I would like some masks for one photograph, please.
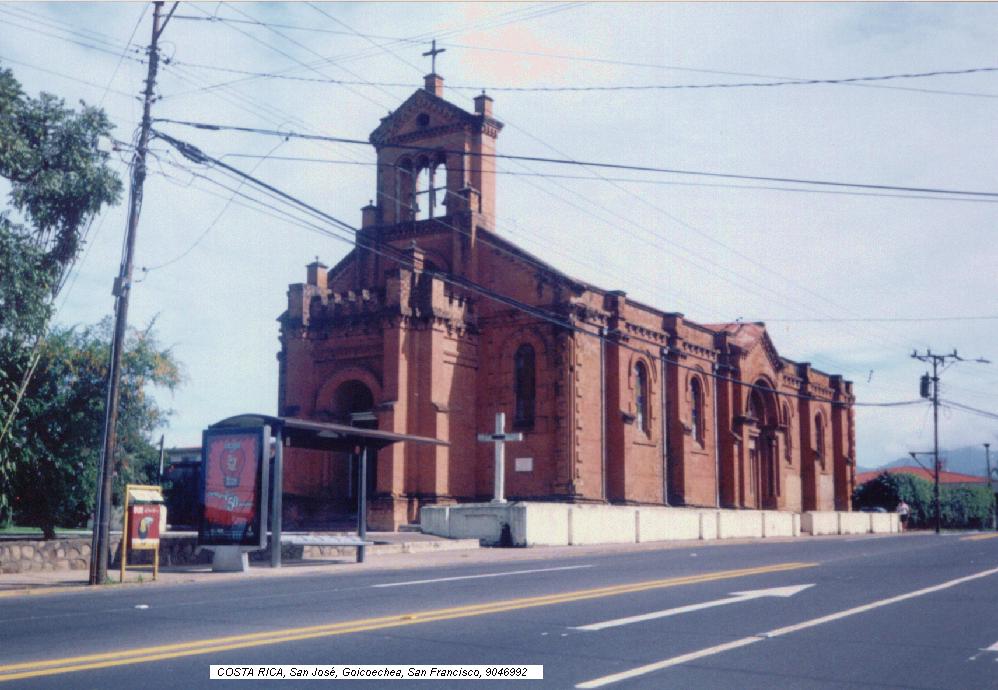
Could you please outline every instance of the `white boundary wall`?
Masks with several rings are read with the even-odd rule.
[[[421,508],[420,516],[422,532],[453,538],[477,538],[490,545],[502,542],[504,526],[508,529],[509,543],[519,546],[550,545],[584,545],[683,540],[687,541],[741,538],[762,538],[899,532],[897,514],[815,511],[801,514],[779,511],[573,504],[562,503],[517,502],[502,504],[483,503],[440,506],[432,505]]]

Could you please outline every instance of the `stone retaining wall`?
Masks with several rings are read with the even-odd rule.
[[[88,570],[91,547],[90,539],[72,538],[51,540],[0,541],[0,573],[4,574],[37,571],[68,570]]]
[[[0,540],[0,574],[61,570],[89,570],[91,539],[82,537],[50,540]],[[160,567],[187,565],[211,565],[213,553],[206,549],[198,549],[195,533],[168,533],[160,539]],[[282,561],[325,559],[355,558],[357,547],[328,545],[299,545],[284,543],[282,547]],[[446,541],[420,541],[376,544],[367,548],[368,555],[380,555],[438,550],[477,548],[477,543],[464,540]],[[153,551],[132,551],[129,555],[129,565],[152,565]],[[118,555],[120,536],[112,535],[110,541],[112,557],[108,565],[112,570],[121,567]],[[249,559],[255,562],[270,562],[269,546],[263,549],[250,552]]]

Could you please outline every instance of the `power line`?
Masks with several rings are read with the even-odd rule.
[[[942,405],[949,408],[971,413],[988,418],[998,420],[998,413],[983,410],[976,408],[952,401],[946,400],[942,400]]]
[[[122,51],[118,61],[106,86],[103,94],[98,104],[98,107],[102,106],[104,101],[123,62],[126,57],[132,43],[132,41],[148,10],[148,5],[143,5],[143,8],[128,40],[125,47]]]
[[[683,226],[706,237],[712,241],[731,251],[733,251],[738,255],[747,258],[738,251],[728,247],[711,236],[699,230],[691,225],[672,215],[667,211],[649,203],[645,197],[634,194],[628,190],[625,189],[624,191],[636,197],[641,202],[651,206],[656,210]],[[396,59],[408,66],[411,67],[418,72],[422,73],[421,69],[409,61],[403,58],[394,51],[385,45],[381,45],[369,37],[366,37],[367,40],[379,49],[387,53]],[[361,33],[352,27],[346,24],[318,7],[314,5],[310,5],[313,9],[322,14],[329,19],[348,29],[357,35],[363,37]],[[818,294],[811,290],[806,286],[797,285],[803,290],[821,298],[830,303],[833,303],[823,296]],[[718,274],[712,271],[709,269],[702,269],[713,275],[715,275],[731,282],[727,274]],[[683,247],[677,243],[671,242],[672,244],[676,244],[684,252],[697,256],[696,253],[691,250],[687,247]],[[647,231],[654,239],[658,240],[658,235],[652,230],[648,229]],[[717,263],[706,257],[707,264],[718,265]],[[751,278],[747,278],[748,282],[759,285],[759,283]],[[593,203],[591,199],[587,197],[583,197],[587,203]],[[760,286],[770,290],[776,294],[780,294],[766,286]],[[566,156],[562,152],[552,149],[559,155]],[[763,267],[763,269],[775,274],[776,273]],[[744,290],[744,284],[739,286]],[[835,368],[839,368],[840,365],[834,365]],[[561,185],[556,185],[564,189],[566,189]],[[622,189],[619,185],[613,185]],[[619,217],[619,214],[614,214]],[[667,238],[666,241],[670,241]],[[760,294],[757,291],[756,294]]]
[[[413,269],[413,264],[405,254],[391,246],[366,244],[358,234],[358,229],[277,188],[202,152],[195,146],[154,130],[155,135],[173,146],[192,162],[219,166],[280,198],[282,202],[297,206],[344,231],[351,233],[350,237],[328,230],[322,232],[333,238],[350,243]],[[516,310],[523,312],[569,331],[583,335],[598,338],[624,349],[647,355],[649,351],[616,340],[598,331],[586,329],[543,308],[528,304],[461,277],[439,271],[428,271],[452,286],[463,288]],[[836,401],[784,391],[749,383],[713,372],[704,372],[695,367],[663,357],[666,362],[686,370],[697,371],[719,381],[726,381],[745,388],[760,390],[780,396],[832,404]],[[860,406],[877,407],[893,407],[925,404],[922,400],[896,402],[864,403]]]
[[[945,322],[956,321],[973,321],[998,320],[998,315],[969,315],[967,316],[938,316],[916,317],[877,317],[855,318],[816,318],[794,319],[787,318],[767,319],[751,319],[751,321],[764,321],[768,323],[839,323],[846,322],[891,323]]]
[[[43,73],[55,76],[103,91],[105,95],[101,99],[101,103],[109,92],[123,97],[134,98],[134,94],[129,93],[124,91],[110,88],[110,81],[105,85],[83,79],[78,77],[54,70],[46,68],[30,63],[21,61],[0,55],[0,62],[4,62],[17,65]]]
[[[379,50],[382,50],[390,54],[397,59],[401,61],[414,69],[419,70],[419,68],[414,65],[410,62],[402,58],[392,51],[387,48],[386,46],[377,44],[374,40],[368,39],[371,43],[375,45]],[[336,22],[354,32],[355,34],[360,35],[360,33],[355,30],[339,20],[325,12],[313,6],[313,9],[315,9],[331,20]],[[693,228],[679,219],[672,217],[675,221],[691,229],[695,230],[697,229]],[[805,286],[803,289],[808,292],[815,294]],[[687,252],[691,251],[687,248],[681,248],[683,251]],[[708,263],[715,263],[708,259]],[[650,233],[654,236],[656,236],[655,232]],[[244,13],[240,13],[245,16],[249,16]],[[701,234],[705,234],[703,232],[697,231]],[[280,32],[274,32],[277,33],[283,36]],[[833,365],[837,368],[840,365]],[[667,212],[666,215],[670,215]],[[770,290],[771,288],[766,287]],[[977,200],[979,199],[975,199],[975,201]],[[710,272],[709,270],[708,268],[708,272]],[[723,275],[719,277],[723,277]],[[767,286],[762,286],[765,287]],[[827,298],[822,298],[825,299]]]
[[[448,89],[473,92],[485,91],[507,93],[565,93],[684,90],[739,89],[799,86],[851,84],[983,73],[998,72],[998,67],[985,66],[954,70],[940,70],[917,73],[901,73],[840,78],[808,79],[788,79],[765,82],[760,81],[662,84],[623,84],[568,86],[509,86],[473,84],[447,84]],[[178,61],[189,66],[257,78],[336,85],[363,85],[377,87],[393,87],[412,88],[413,84],[406,82],[384,82],[364,80],[348,80],[297,76],[279,72],[264,72]],[[998,94],[974,93],[975,97],[998,98]]]
[[[881,184],[822,180],[814,179],[751,175],[613,163],[574,160],[548,157],[490,153],[479,153],[403,144],[382,144],[386,148],[395,148],[415,151],[479,156],[490,158],[567,165],[671,174],[813,185],[824,186],[970,196],[998,199],[998,192],[924,187],[915,187]],[[167,118],[156,118],[157,122],[168,123],[208,130],[223,131],[237,131],[257,134],[370,146],[370,142],[357,139],[274,130],[178,120]]]
[[[998,200],[970,198],[887,193],[803,188],[766,185],[731,184],[636,178],[632,177],[613,177],[590,175],[574,175],[528,171],[496,170],[495,175],[510,177],[533,177],[568,180],[612,182],[687,187],[756,190],[885,198],[923,200],[948,201],[971,203],[998,203]],[[363,162],[302,156],[270,156],[270,160],[308,163],[377,166],[386,166],[391,164],[380,164],[376,162]],[[262,158],[262,154],[226,153],[220,157],[245,158]]]
[[[0,19],[0,24],[5,24],[35,33],[67,42],[95,51],[119,57],[120,52],[120,47],[116,49],[110,49],[98,46],[91,42],[70,38],[13,22],[9,20]],[[139,62],[143,62],[141,58],[128,57],[128,59]]]
[[[806,78],[726,70],[709,69],[667,64],[649,63],[583,56],[558,54],[539,51],[533,51],[453,43],[454,42],[441,42],[447,47],[467,50],[542,57],[548,59],[553,59],[630,67],[634,67],[717,75],[758,78],[785,81],[806,81]],[[998,97],[996,94],[902,86],[872,83],[852,82],[844,82],[843,86],[896,90],[944,95],[990,98]]]
[[[546,6],[539,9],[533,8],[511,10],[483,20],[463,25],[453,29],[436,30],[432,35],[437,38],[463,33],[472,30],[481,30],[503,26],[574,8],[582,3],[565,3],[560,5]],[[339,63],[371,57],[373,53],[369,50],[341,56],[325,57],[310,63],[299,62],[300,67],[292,67],[274,74],[284,74],[294,72],[303,67],[315,71],[316,67],[332,63]],[[205,19],[218,22],[256,25],[268,29],[282,28],[281,25],[258,20],[245,13],[239,13],[251,19],[245,20],[237,20],[210,14],[194,6],[206,15]],[[198,90],[212,90],[240,82],[269,77],[265,73],[257,76],[251,75],[242,78],[204,87]],[[405,39],[398,39],[393,42],[408,44],[415,44],[429,38],[431,34],[425,33]],[[354,35],[365,38],[385,38],[392,41],[389,37],[379,37],[352,31]],[[214,65],[187,63],[187,65],[207,69],[215,69]],[[171,95],[174,97],[192,92],[189,91]],[[274,32],[288,40],[293,41],[278,32]],[[378,49],[384,49],[385,45],[379,45]],[[366,84],[370,82],[357,82]]]

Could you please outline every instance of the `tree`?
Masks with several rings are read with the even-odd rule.
[[[46,538],[53,538],[55,526],[82,526],[92,513],[96,487],[97,463],[101,450],[112,321],[107,318],[98,325],[82,328],[54,328],[42,344],[40,362],[29,384],[22,410],[16,418],[16,430],[13,515],[18,523],[42,528]],[[153,431],[164,424],[169,414],[149,393],[156,385],[173,391],[181,379],[179,367],[169,350],[160,347],[150,327],[141,332],[131,331],[124,350],[116,461],[121,469],[115,477],[116,494],[120,497],[121,487],[127,482],[155,483],[158,470],[158,454],[150,439]]]
[[[932,482],[903,472],[893,473],[883,472],[875,478],[856,487],[853,498],[854,506],[858,508],[872,508],[881,507],[892,512],[902,499],[910,505],[909,525],[916,527],[926,527],[935,523],[935,508]],[[942,486],[940,492],[941,522],[944,528],[978,528],[987,524],[994,502],[994,496],[986,487]]]
[[[123,185],[108,163],[108,154],[98,150],[98,140],[109,135],[112,127],[102,110],[82,104],[78,112],[66,107],[61,99],[43,92],[37,99],[26,96],[11,71],[0,67],[0,174],[9,184],[8,207],[0,211],[0,417],[0,522],[10,515],[11,478],[20,455],[16,448],[26,440],[14,438],[12,433],[18,409],[26,403],[27,385],[40,360],[42,343],[52,312],[52,304],[81,248],[88,225],[104,206],[117,202]]]
[[[934,519],[934,508],[932,484],[924,479],[903,472],[893,473],[883,472],[875,478],[855,488],[853,498],[853,505],[857,508],[883,508],[892,513],[902,499],[910,507],[909,525],[913,527],[926,526]]]

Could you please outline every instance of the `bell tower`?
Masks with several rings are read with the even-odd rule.
[[[443,99],[443,78],[434,71],[424,77],[424,87],[414,93],[396,110],[384,118],[368,139],[377,151],[377,195],[373,205],[364,209],[363,226],[393,226],[398,224],[470,213],[473,219],[472,227],[494,228],[495,200],[495,155],[497,137],[504,125],[492,116],[492,99],[484,93],[475,98],[475,112],[469,112]]]

